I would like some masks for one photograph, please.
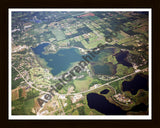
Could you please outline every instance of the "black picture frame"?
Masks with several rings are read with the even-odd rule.
[[[75,128],[82,127],[110,127],[114,128],[121,127],[133,127],[156,128],[160,126],[160,109],[159,111],[160,105],[160,94],[159,92],[160,88],[158,80],[160,70],[159,65],[159,35],[158,37],[160,18],[160,3],[156,0],[134,0],[130,1],[124,0],[86,0],[73,0],[69,1],[61,0],[60,1],[54,0],[44,0],[46,1],[39,0],[35,1],[31,0],[6,0],[8,1],[3,0],[1,3],[0,16],[1,14],[1,41],[0,46],[1,50],[1,61],[0,65],[1,69],[1,83],[0,92],[1,96],[0,111],[1,117],[0,121],[4,128],[16,128],[20,127],[27,128],[46,127],[50,128],[55,127],[77,127]],[[152,10],[152,120],[95,120],[8,120],[8,9],[11,8],[151,8]]]

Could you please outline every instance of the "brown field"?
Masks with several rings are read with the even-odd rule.
[[[12,101],[18,99],[19,99],[19,87],[17,87],[17,88],[12,90]]]
[[[27,95],[25,88],[21,88],[23,89],[22,96],[22,97],[26,97]]]
[[[35,113],[37,113],[41,107],[40,106],[37,100],[37,98],[35,98],[34,101],[34,109]]]
[[[26,97],[27,95],[25,88],[26,87],[20,88],[22,87],[17,87],[17,88],[12,90],[12,101],[15,100],[19,99],[20,95],[19,97],[19,89],[22,89],[23,90],[22,95],[22,97]]]

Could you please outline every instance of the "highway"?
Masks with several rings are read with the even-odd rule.
[[[46,92],[35,87],[27,81],[21,73],[12,65],[12,66],[19,74],[30,87],[35,89],[36,90],[41,92],[42,93],[51,94],[48,92]]]
[[[92,89],[84,91],[78,93],[68,94],[59,94],[61,95],[65,95],[66,96],[80,94],[86,93],[94,90],[98,88],[100,88],[104,86],[108,86],[114,89],[116,95],[116,90],[111,86],[109,84],[120,80],[125,78],[129,76],[131,76],[140,72],[142,72],[148,69],[149,68],[144,68],[146,69],[138,70],[137,70],[133,73],[127,75],[114,80],[106,83],[97,87],[97,88]],[[39,89],[35,87],[27,81],[21,73],[12,65],[12,66],[20,75],[28,85],[36,90],[42,92],[40,93],[50,94],[50,93]]]
[[[102,85],[99,86],[99,87],[92,89],[81,92],[77,93],[69,94],[61,94],[66,96],[70,95],[73,95],[86,93],[92,91],[96,89],[104,86],[108,86],[114,89],[115,90],[115,94],[116,94],[116,90],[111,86],[109,84],[114,82],[117,81],[118,81],[127,77],[130,76],[134,75],[140,72],[142,72],[148,69],[149,68],[146,68],[142,70],[138,70],[133,73],[127,75],[114,80],[106,83]]]

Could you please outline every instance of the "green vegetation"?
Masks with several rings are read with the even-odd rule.
[[[67,99],[66,104],[67,102],[67,106],[65,107],[64,108],[65,111],[69,110],[70,108],[71,110],[72,103],[70,99],[70,96],[68,96]]]
[[[79,115],[79,114],[78,110],[74,110],[72,113],[72,115]]]
[[[79,113],[79,115],[85,115],[84,107],[82,106],[77,109]]]
[[[88,86],[91,87],[96,84],[97,84],[101,85],[106,83],[106,81],[99,79],[95,79],[97,78],[93,79],[92,83]]]
[[[15,80],[15,77],[17,77],[18,73],[13,67],[12,70],[12,89],[14,89],[18,87],[23,80],[22,78],[17,78],[19,79]]]
[[[27,52],[27,50],[25,50],[17,52],[17,54],[26,54]]]
[[[139,66],[138,69],[143,69],[148,67],[148,65],[141,65],[143,66]]]
[[[118,63],[115,56],[111,55],[107,57],[107,61],[110,62],[114,63],[112,64],[117,64]]]
[[[33,89],[27,93],[27,97],[26,98],[22,97],[21,97],[17,100],[12,101],[12,106],[14,109],[12,110],[12,114],[15,115],[34,115],[34,113],[32,113],[32,109],[34,106],[34,98],[36,98],[39,94],[39,92],[34,89]],[[20,91],[20,96],[22,95],[22,93],[21,95],[22,91],[20,88],[19,93]]]
[[[31,112],[32,114],[32,109],[34,106],[34,98],[33,98],[31,99],[30,99],[25,102],[24,103],[24,111],[28,116]]]
[[[114,86],[114,90],[115,89],[117,93],[121,93],[122,91],[122,84],[123,80],[118,80],[120,81],[116,81],[110,84],[113,88]]]
[[[32,90],[27,93],[27,99],[31,99],[35,97],[39,96],[39,91],[36,90],[32,88]]]
[[[97,36],[93,36],[93,37],[89,39],[89,44],[87,41],[83,40],[81,41],[85,48],[87,49],[91,49],[97,47],[97,45],[101,43],[101,44],[105,44],[105,39],[103,38],[100,40],[96,39],[99,38]],[[95,34],[94,33],[94,35],[95,35]]]
[[[20,88],[19,91],[19,97],[22,97],[23,89]]]
[[[79,92],[83,91],[88,90],[90,83],[92,83],[93,80],[94,79],[88,76],[83,80],[74,80],[74,84],[76,88],[76,91]]]
[[[61,29],[56,29],[56,28],[52,30],[52,32],[56,37],[57,41],[64,40],[65,39],[65,35],[64,35],[63,31],[59,30]]]
[[[117,35],[118,40],[119,39],[123,39],[125,37],[123,36],[119,33]]]
[[[128,68],[128,67],[121,65],[123,64],[118,64],[117,67],[117,71],[116,75],[120,76],[120,77],[125,75],[130,74],[134,72],[134,69],[132,67]]]
[[[12,101],[12,107],[15,109],[12,110],[12,114],[15,115],[34,115],[36,114],[32,113],[32,109],[34,105],[34,98],[29,100],[24,100],[24,98],[19,98],[18,100]]]

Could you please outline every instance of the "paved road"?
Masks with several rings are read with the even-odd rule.
[[[89,92],[101,87],[105,86],[109,86],[111,88],[115,91],[115,95],[116,93],[115,87],[114,89],[112,86],[109,85],[109,84],[119,80],[123,79],[127,77],[135,74],[139,72],[141,72],[149,68],[145,68],[145,69],[137,71],[135,71],[135,72],[128,75],[122,77],[114,80],[106,83],[102,85],[99,86],[99,87],[89,90],[84,91],[82,92],[70,94],[57,94],[60,95],[66,95],[64,96],[73,95],[80,94]],[[20,75],[28,85],[36,90],[42,92],[40,93],[49,94],[51,93],[47,92],[46,92],[37,88],[33,86],[32,85],[32,84],[28,82],[20,72],[12,65],[12,66]],[[60,101],[59,100],[61,107],[61,108],[63,112],[64,115],[63,105],[62,107],[62,105]],[[41,115],[40,112],[41,109],[43,109],[43,106],[37,113],[37,115]]]
[[[142,70],[138,70],[133,73],[127,75],[114,80],[106,83],[104,84],[99,86],[99,87],[92,89],[77,93],[69,94],[59,94],[62,95],[66,95],[64,96],[72,95],[81,94],[89,92],[101,87],[106,86],[108,86],[114,89],[116,95],[116,90],[111,86],[109,84],[114,82],[125,78],[129,76],[131,76],[137,73],[142,72],[148,69],[149,68],[146,68]],[[27,84],[36,90],[42,92],[40,93],[51,94],[48,92],[46,92],[37,88],[33,86],[31,85],[33,84],[30,84],[18,70],[12,65],[13,68],[17,71]]]
[[[73,95],[85,93],[92,91],[96,89],[107,85],[107,86],[111,87],[115,90],[115,94],[116,94],[116,90],[111,86],[109,84],[114,82],[125,78],[129,76],[131,76],[140,72],[142,72],[146,70],[147,69],[149,68],[146,68],[142,70],[138,70],[133,73],[130,74],[119,78],[112,81],[111,81],[99,86],[99,87],[89,90],[84,91],[82,92],[70,94],[61,94],[66,96],[69,95]]]
[[[33,86],[32,85],[32,84],[28,82],[20,72],[12,65],[12,66],[20,75],[28,85],[36,90],[42,92],[40,93],[44,93],[51,94],[48,92],[46,92],[37,88]]]

